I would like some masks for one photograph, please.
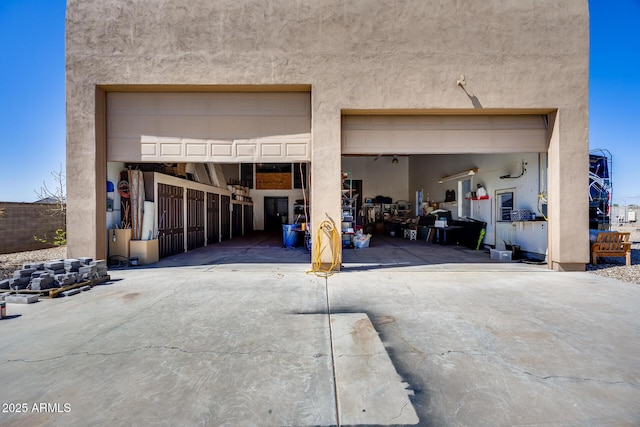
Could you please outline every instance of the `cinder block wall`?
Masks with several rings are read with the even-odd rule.
[[[24,203],[0,202],[0,211],[4,211],[0,216],[0,254],[48,248],[53,246],[52,244],[42,243],[35,240],[34,236],[45,238],[52,243],[55,236],[55,232],[57,228],[65,229],[65,224],[63,219],[58,215],[52,215],[50,210],[55,208],[55,205],[34,203]]]

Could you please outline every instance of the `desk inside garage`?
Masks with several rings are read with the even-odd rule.
[[[459,234],[465,227],[452,225],[453,226],[444,227],[428,226],[430,234],[429,237],[431,237],[431,233],[433,233],[433,239],[434,243],[438,243],[442,245],[453,244],[457,244],[459,239],[458,238]]]

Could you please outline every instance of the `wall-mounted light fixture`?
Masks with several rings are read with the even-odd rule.
[[[463,172],[451,175],[441,177],[438,181],[438,183],[442,183],[450,181],[459,180],[463,180],[469,177],[474,175],[478,172],[478,168],[473,168]]]
[[[392,163],[395,164],[399,163],[399,161],[397,155],[393,155]]]

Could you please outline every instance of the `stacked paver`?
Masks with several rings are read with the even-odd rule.
[[[83,282],[102,278],[107,276],[107,265],[106,260],[102,260],[94,261],[90,258],[86,257],[78,258],[53,260],[42,263],[25,263],[21,269],[14,271],[12,278],[0,281],[0,289],[17,291],[22,290],[43,291],[49,289],[59,288]]]

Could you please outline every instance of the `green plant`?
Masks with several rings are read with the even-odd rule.
[[[56,246],[63,246],[67,244],[66,235],[66,231],[58,227],[55,232],[55,236],[53,237],[53,241],[50,241],[46,235],[42,238],[34,235],[34,240],[35,240],[41,243],[48,243],[52,244]]]

